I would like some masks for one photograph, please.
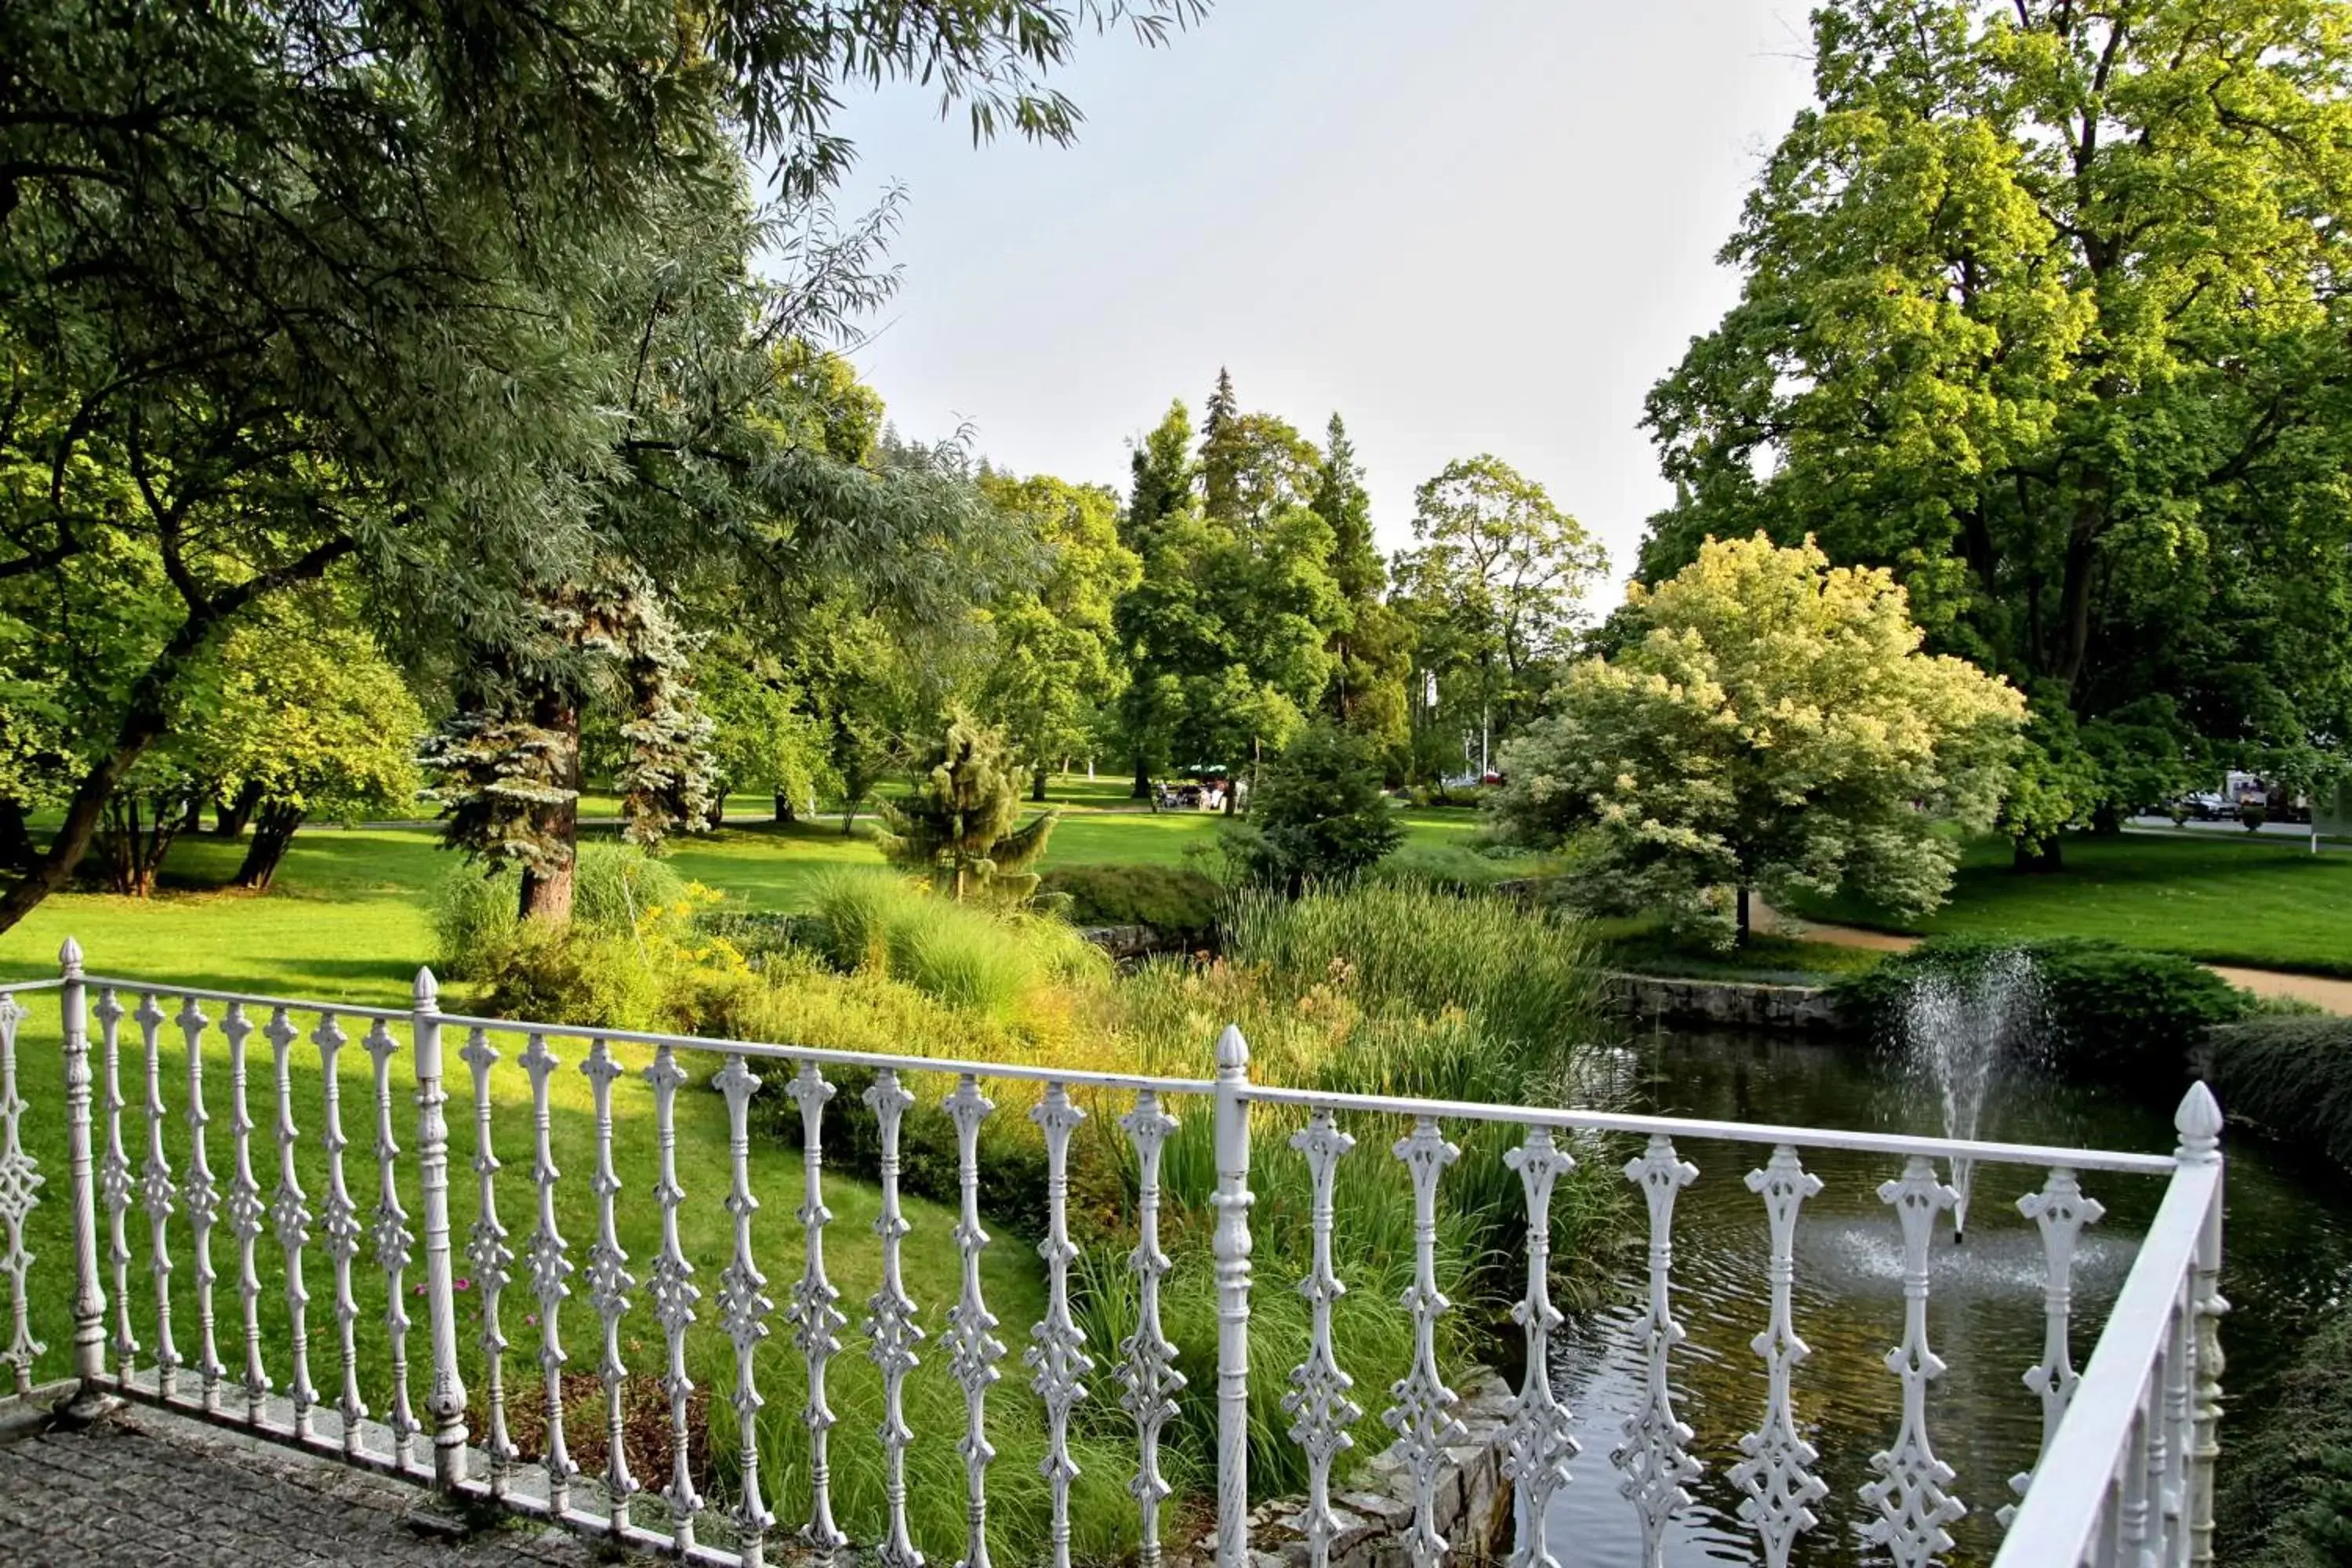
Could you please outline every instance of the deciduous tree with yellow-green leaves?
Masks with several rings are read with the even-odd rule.
[[[2025,702],[2017,689],[1959,658],[1926,654],[1904,589],[1883,569],[1833,568],[1816,544],[1780,548],[1762,536],[1705,542],[1689,566],[1657,586],[1633,585],[1617,653],[1573,665],[1558,687],[1550,711],[1502,753],[1506,781],[1493,809],[1509,837],[1543,847],[1575,842],[1580,878],[1596,908],[1664,914],[1684,924],[1730,920],[1737,940],[1748,935],[1749,892],[1858,890],[1893,910],[1925,910],[1947,896],[1960,847],[1939,825],[1990,826],[2001,801]]]

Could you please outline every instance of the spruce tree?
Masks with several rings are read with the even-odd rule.
[[[1213,392],[1205,408],[1200,453],[1203,513],[1212,520],[1232,526],[1239,521],[1242,510],[1241,476],[1244,454],[1240,412],[1229,370],[1221,367]]]
[[[1388,574],[1373,536],[1368,492],[1342,418],[1336,411],[1331,415],[1310,507],[1333,531],[1331,571],[1343,600],[1343,616],[1328,640],[1334,665],[1321,707],[1347,728],[1386,748],[1402,747],[1405,737],[1406,704],[1404,684],[1410,663],[1408,632],[1400,616],[1383,603]]]

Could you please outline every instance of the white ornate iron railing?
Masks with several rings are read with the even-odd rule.
[[[1579,1456],[1570,1420],[1550,1377],[1552,1198],[1577,1160],[1558,1134],[1623,1134],[1643,1141],[1623,1171],[1648,1207],[1643,1406],[1612,1458],[1655,1565],[1700,1468],[1675,1403],[1673,1219],[1677,1194],[1698,1175],[1675,1140],[1730,1140],[1769,1151],[1747,1182],[1769,1234],[1769,1316],[1752,1343],[1763,1365],[1758,1425],[1739,1440],[1740,1514],[1766,1563],[1781,1566],[1817,1525],[1826,1490],[1797,1411],[1790,1370],[1809,1353],[1790,1319],[1795,1231],[1801,1205],[1822,1188],[1801,1161],[1807,1148],[1873,1153],[1900,1163],[1877,1191],[1902,1238],[1906,1329],[1887,1357],[1901,1415],[1862,1490],[1869,1546],[1904,1568],[1925,1568],[1964,1511],[1952,1468],[1936,1456],[1926,1393],[1945,1368],[1927,1340],[1931,1232],[1957,1200],[1937,1161],[2021,1164],[2047,1172],[2020,1207],[2044,1242],[2045,1352],[2023,1380],[2042,1404],[2042,1453],[2021,1476],[1995,1568],[2211,1563],[2220,1411],[2221,1112],[2201,1083],[2184,1100],[2170,1156],[1309,1091],[1252,1083],[1246,1046],[1229,1027],[1217,1041],[1213,1081],[793,1047],[445,1015],[421,971],[411,1009],[385,1010],[85,975],[79,947],[66,943],[58,979],[0,986],[0,1264],[10,1288],[11,1339],[1,1361],[22,1395],[45,1349],[32,1332],[26,1221],[49,1176],[22,1142],[22,997],[59,994],[67,1199],[73,1222],[69,1415],[127,1395],[692,1562],[753,1566],[776,1527],[761,1471],[756,1354],[777,1313],[749,1173],[752,1096],[776,1072],[803,1134],[798,1273],[782,1312],[804,1368],[809,1513],[796,1538],[826,1557],[848,1540],[835,1521],[827,1369],[849,1323],[826,1270],[824,1127],[830,1068],[866,1069],[880,1147],[880,1287],[865,1305],[866,1350],[885,1395],[886,1568],[921,1568],[909,1533],[903,1388],[923,1336],[901,1269],[899,1128],[915,1103],[905,1075],[947,1074],[959,1157],[961,1289],[939,1345],[964,1394],[967,1533],[960,1568],[989,1568],[987,1400],[1005,1354],[982,1267],[980,1132],[992,1110],[984,1080],[1030,1080],[1044,1141],[1047,1307],[1024,1358],[1046,1421],[1053,1568],[1070,1560],[1071,1419],[1097,1367],[1072,1317],[1070,1132],[1087,1117],[1072,1092],[1128,1099],[1118,1122],[1136,1155],[1137,1331],[1118,1347],[1118,1403],[1136,1431],[1138,1471],[1130,1483],[1144,1568],[1160,1563],[1163,1429],[1186,1383],[1161,1327],[1160,1154],[1177,1127],[1170,1104],[1205,1100],[1214,1119],[1217,1307],[1215,1555],[1220,1568],[1247,1562],[1251,1107],[1275,1105],[1304,1123],[1289,1137],[1311,1180],[1310,1346],[1282,1405],[1304,1452],[1310,1492],[1301,1521],[1312,1568],[1327,1568],[1338,1521],[1330,1487],[1360,1415],[1332,1312],[1334,1179],[1356,1145],[1342,1118],[1411,1119],[1395,1147],[1415,1200],[1412,1369],[1391,1390],[1386,1423],[1400,1436],[1416,1513],[1404,1544],[1417,1568],[1449,1554],[1434,1521],[1444,1452],[1461,1430],[1438,1363],[1437,1194],[1457,1156],[1446,1122],[1514,1123],[1525,1141],[1508,1155],[1527,1209],[1524,1296],[1513,1312],[1528,1345],[1502,1471],[1517,1489],[1513,1568],[1561,1568],[1571,1544],[1549,1538],[1549,1508]],[[717,1059],[731,1178],[728,1256],[708,1295],[681,1243],[677,1095],[689,1053]],[[2101,1212],[2081,1173],[2164,1176],[2161,1205],[2084,1372],[2072,1363],[2074,1252]],[[743,1436],[735,1496],[723,1510],[698,1492],[688,1457],[688,1331],[709,1312],[734,1351],[730,1407]],[[658,1254],[647,1268],[623,1248],[614,1158],[616,1046],[651,1050],[635,1075],[650,1091]],[[661,1335],[659,1385],[667,1404],[672,1471],[655,1484],[659,1524],[639,1523],[622,1394],[641,1290]],[[560,1226],[551,1084],[575,1069],[593,1097],[594,1235],[584,1246]],[[603,1474],[585,1484],[566,1444],[564,1307],[583,1291],[603,1386]],[[509,1427],[509,1292],[526,1291],[545,1385],[540,1458],[527,1466]],[[462,1241],[452,1231],[445,1034],[462,1030],[478,1217]],[[498,1040],[518,1037],[533,1113],[527,1150],[493,1122]],[[370,1268],[383,1282],[386,1387],[363,1378],[357,1280]],[[373,1066],[364,1151],[354,1150],[337,1060],[356,1030]],[[206,1100],[206,1033],[216,1029],[229,1063],[224,1152]],[[267,1342],[257,1253],[282,1257],[283,1342]],[[483,1431],[470,1432],[460,1337],[470,1331],[485,1382]],[[396,1118],[394,1065],[407,1034],[415,1118]],[[414,1402],[409,1302],[422,1300],[425,1397]],[[311,1109],[292,1089],[298,1051],[315,1050],[320,1087]],[[253,1116],[251,1037],[269,1049],[264,1121]],[[175,1113],[165,1088],[169,1026],[180,1034],[184,1089]],[[326,1161],[322,1191],[304,1185],[297,1148],[313,1138]],[[503,1162],[528,1153],[529,1222]],[[152,1323],[134,1322],[133,1270],[151,1279]],[[231,1250],[235,1298],[224,1326],[220,1230]],[[331,1281],[323,1341],[310,1288]],[[175,1172],[166,1130],[176,1116],[186,1152]],[[191,1278],[173,1285],[179,1231]]]

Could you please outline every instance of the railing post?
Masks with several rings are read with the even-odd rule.
[[[2186,1512],[2190,1564],[2213,1563],[2214,1481],[2219,1455],[2218,1426],[2221,1414],[2221,1377],[2225,1366],[2219,1334],[2220,1319],[2230,1308],[2218,1289],[2222,1258],[2223,1192],[2218,1180],[2200,1230],[2193,1264],[2189,1304],[2193,1315],[2191,1412],[2193,1444],[2189,1456]],[[2175,1154],[2185,1163],[2221,1163],[2219,1142],[2224,1117],[2207,1084],[2200,1079],[2192,1085],[2175,1119],[2181,1142]]]
[[[1248,1104],[1242,1092],[1248,1081],[1248,1047],[1238,1027],[1228,1026],[1217,1039],[1214,1141],[1218,1173],[1213,1244],[1219,1320],[1218,1357],[1217,1568],[1244,1568],[1248,1559],[1248,1381],[1251,1262]]]
[[[436,981],[428,968],[420,968],[415,978],[412,1023],[418,1114],[416,1144],[425,1242],[432,1374],[425,1407],[434,1426],[435,1486],[445,1494],[453,1494],[466,1479],[467,1429],[465,1422],[467,1397],[458,1363],[458,1339],[454,1295],[448,1195],[448,1152]]]
[[[72,1206],[75,1281],[72,1309],[72,1361],[77,1387],[63,1412],[70,1420],[82,1421],[96,1417],[120,1402],[106,1388],[106,1297],[100,1274],[92,1133],[93,1077],[90,1069],[82,949],[68,936],[58,952],[63,985],[60,993],[69,1196]]]

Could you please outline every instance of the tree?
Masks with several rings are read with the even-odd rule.
[[[87,736],[57,835],[0,902],[5,930],[72,874],[118,786],[181,719],[205,658],[252,605],[352,562],[405,634],[530,645],[538,605],[615,552],[657,577],[720,549],[790,557],[793,532],[761,523],[814,518],[856,531],[865,550],[898,542],[870,526],[896,495],[858,485],[756,416],[774,380],[771,346],[834,328],[887,284],[862,264],[880,229],[831,227],[821,200],[852,154],[828,123],[843,83],[921,79],[969,110],[974,132],[1067,141],[1077,112],[1042,76],[1067,59],[1082,25],[1129,19],[1150,39],[1199,13],[1194,0],[992,0],[856,9],[727,3],[698,9],[691,26],[656,0],[457,8],[397,0],[321,6],[126,0],[98,24],[65,0],[0,8],[8,106],[0,131],[0,477],[8,490],[0,582],[162,572],[173,615]],[[768,161],[782,205],[753,207],[745,153]],[[786,258],[782,285],[754,279],[748,259],[756,249]]]
[[[540,606],[538,639],[518,657],[507,647],[485,651],[467,670],[469,689],[421,748],[419,760],[439,778],[432,794],[441,804],[446,842],[474,858],[520,868],[520,914],[561,925],[570,921],[576,870],[577,802],[584,782],[583,721],[592,702],[613,713],[617,746],[615,774],[627,841],[652,849],[679,826],[700,826],[710,807],[709,724],[686,676],[687,650],[660,596],[645,579],[623,570],[594,585],[568,588]]]
[[[1403,830],[1381,789],[1379,765],[1365,738],[1324,721],[1303,730],[1266,768],[1247,821],[1230,829],[1234,852],[1255,878],[1280,886],[1295,896],[1311,882],[1347,879],[1380,862],[1402,842]]]
[[[1953,657],[1926,655],[1904,591],[1885,570],[1834,568],[1813,544],[1780,549],[1762,537],[1706,543],[1692,564],[1657,587],[1629,590],[1633,637],[1612,657],[1576,663],[1559,686],[1553,710],[1505,749],[1506,782],[1494,802],[1496,823],[1517,842],[1551,847],[1579,836],[1580,880],[1596,908],[1665,910],[1681,920],[1722,919],[1724,892],[1734,894],[1736,940],[1748,935],[1748,891],[1830,893],[1849,887],[1894,910],[1923,912],[1947,896],[1959,847],[1937,825],[1989,826],[2001,799],[2024,700],[2012,687]]]
[[[1362,473],[1340,415],[1332,414],[1308,506],[1332,530],[1331,574],[1341,601],[1341,616],[1327,641],[1332,676],[1322,699],[1324,710],[1391,756],[1402,750],[1407,739],[1405,678],[1410,666],[1409,628],[1402,616],[1384,603],[1388,579],[1385,563],[1375,542]]]
[[[1045,801],[1047,778],[1058,760],[1088,747],[1104,709],[1118,701],[1123,683],[1113,622],[1118,597],[1136,584],[1140,569],[1137,556],[1118,542],[1118,498],[1102,487],[1076,486],[1044,475],[1024,479],[983,472],[982,492],[1046,552],[1045,575],[1034,587],[1002,595],[991,612],[991,668],[978,703],[1009,735],[1030,769],[1033,800]]]
[[[1131,454],[1131,492],[1119,521],[1120,542],[1139,559],[1138,580],[1114,606],[1114,625],[1129,679],[1119,704],[1120,727],[1133,763],[1133,799],[1153,799],[1150,777],[1171,759],[1170,727],[1178,697],[1173,678],[1160,673],[1172,648],[1191,637],[1181,623],[1184,584],[1171,574],[1181,572],[1181,557],[1162,549],[1164,529],[1194,511],[1192,422],[1181,399],[1177,399]]]
[[[1508,732],[1532,716],[1545,669],[1566,652],[1586,594],[1607,573],[1606,554],[1574,519],[1557,509],[1543,488],[1490,454],[1453,462],[1417,489],[1413,531],[1420,547],[1399,559],[1399,578],[1421,626],[1423,668],[1465,679],[1475,704],[1475,722],[1482,735],[1498,728]]]
[[[1321,456],[1287,424],[1268,415],[1234,411],[1230,377],[1221,374],[1197,467],[1200,491],[1145,522],[1136,515],[1144,498],[1164,501],[1183,421],[1174,410],[1140,454],[1128,532],[1142,557],[1141,574],[1115,614],[1131,679],[1126,726],[1137,755],[1139,787],[1146,786],[1154,763],[1233,771],[1255,763],[1263,748],[1282,746],[1315,708],[1330,679],[1329,634],[1345,614],[1331,571],[1332,529],[1308,507]],[[1209,502],[1213,467],[1217,504]]]
[[[710,754],[714,773],[712,823],[716,825],[725,795],[739,791],[767,793],[773,797],[775,821],[791,822],[818,796],[838,786],[829,762],[824,727],[812,711],[808,696],[780,658],[740,630],[715,636],[696,650],[692,662],[693,683],[711,722]]]
[[[969,894],[1018,903],[1035,892],[1040,878],[1028,869],[1045,851],[1056,816],[1044,812],[1016,828],[1020,809],[1019,768],[996,735],[960,712],[950,720],[943,744],[932,754],[930,766],[904,807],[886,802],[880,809],[887,827],[876,841],[890,862],[922,871],[959,902]]]
[[[1722,256],[1744,278],[1740,300],[1651,394],[1646,419],[1682,499],[1654,521],[1641,569],[1653,581],[1693,559],[1706,535],[1814,536],[1832,560],[1888,567],[1906,584],[1932,648],[1970,658],[2032,694],[2036,752],[2009,819],[2023,863],[2054,864],[2053,825],[2113,819],[2155,803],[2145,792],[2196,766],[2340,748],[2352,710],[2352,305],[2339,285],[2352,254],[2352,20],[2317,0],[2128,0],[2114,5],[1837,0],[1814,11],[1815,97],[1774,151]]]
[[[406,682],[340,595],[324,587],[279,600],[232,632],[221,647],[221,674],[195,730],[195,748],[210,760],[216,775],[207,781],[216,797],[247,801],[254,834],[234,880],[255,892],[266,890],[303,821],[319,815],[410,814],[420,784],[415,752],[426,722]]]

